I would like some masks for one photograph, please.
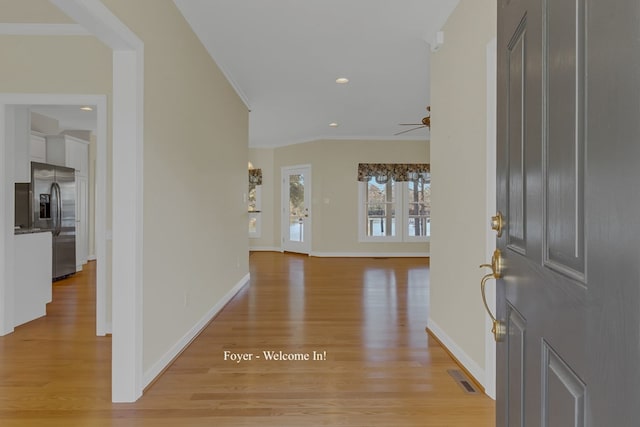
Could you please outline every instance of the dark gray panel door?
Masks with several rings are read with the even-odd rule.
[[[506,336],[497,345],[497,426],[617,426],[637,426],[640,418],[640,399],[637,391],[640,384],[640,246],[640,52],[640,32],[637,19],[640,14],[640,2],[628,0],[613,3],[596,0],[498,0],[498,94],[497,209],[505,215],[505,230],[496,242],[503,259],[503,274],[497,283],[497,316],[506,326]]]

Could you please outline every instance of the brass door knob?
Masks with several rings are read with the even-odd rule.
[[[485,292],[486,284],[489,279],[497,279],[502,277],[503,267],[502,259],[500,250],[496,249],[492,256],[491,264],[484,264],[480,265],[480,268],[486,267],[491,269],[491,273],[486,274],[481,280],[481,294],[484,306],[493,323],[492,331],[495,341],[499,342],[503,341],[506,334],[506,326],[504,322],[496,318],[491,311],[488,305]]]
[[[502,277],[503,269],[503,265],[501,253],[499,249],[494,250],[490,264],[481,264],[479,268],[490,268],[492,272],[490,275],[497,279]]]
[[[497,233],[497,237],[501,237],[504,225],[504,218],[501,212],[499,210],[494,217],[493,215],[490,222],[491,229],[496,231]]]

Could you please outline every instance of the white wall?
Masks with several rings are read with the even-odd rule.
[[[248,111],[186,22],[171,0],[105,0],[104,4],[144,42],[144,209],[143,306],[143,371],[147,374],[158,370],[187,339],[193,330],[248,273],[247,207],[244,201],[247,190],[248,131]]]
[[[357,171],[358,163],[429,163],[429,142],[425,140],[421,141],[376,141],[354,140],[322,140],[307,143],[280,147],[275,149],[273,175],[272,179],[276,180],[273,196],[274,215],[273,230],[273,246],[280,247],[280,213],[281,199],[280,176],[282,167],[307,164],[312,166],[312,255],[325,256],[336,254],[358,255],[367,254],[429,254],[429,242],[395,243],[358,243],[358,190]]]
[[[485,350],[485,315],[479,289],[480,280],[484,272],[477,266],[489,260],[491,254],[487,253],[486,232],[488,225],[486,195],[486,116],[487,83],[486,46],[496,35],[496,0],[461,0],[443,29],[445,38],[444,46],[431,58],[432,122],[431,136],[432,204],[431,276],[431,305],[429,328],[450,346],[451,350],[479,381],[484,382]]]

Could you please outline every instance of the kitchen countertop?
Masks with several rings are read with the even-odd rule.
[[[17,229],[14,229],[14,234],[17,235],[27,234],[38,233],[51,232],[51,230],[42,229],[38,228],[21,228]]]

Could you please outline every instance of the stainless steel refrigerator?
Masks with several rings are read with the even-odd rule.
[[[52,276],[54,280],[62,278],[76,272],[76,240],[76,224],[75,220],[76,200],[76,192],[75,173],[74,169],[54,165],[31,162],[31,192],[32,220],[31,227],[52,231],[53,251],[53,257]]]

